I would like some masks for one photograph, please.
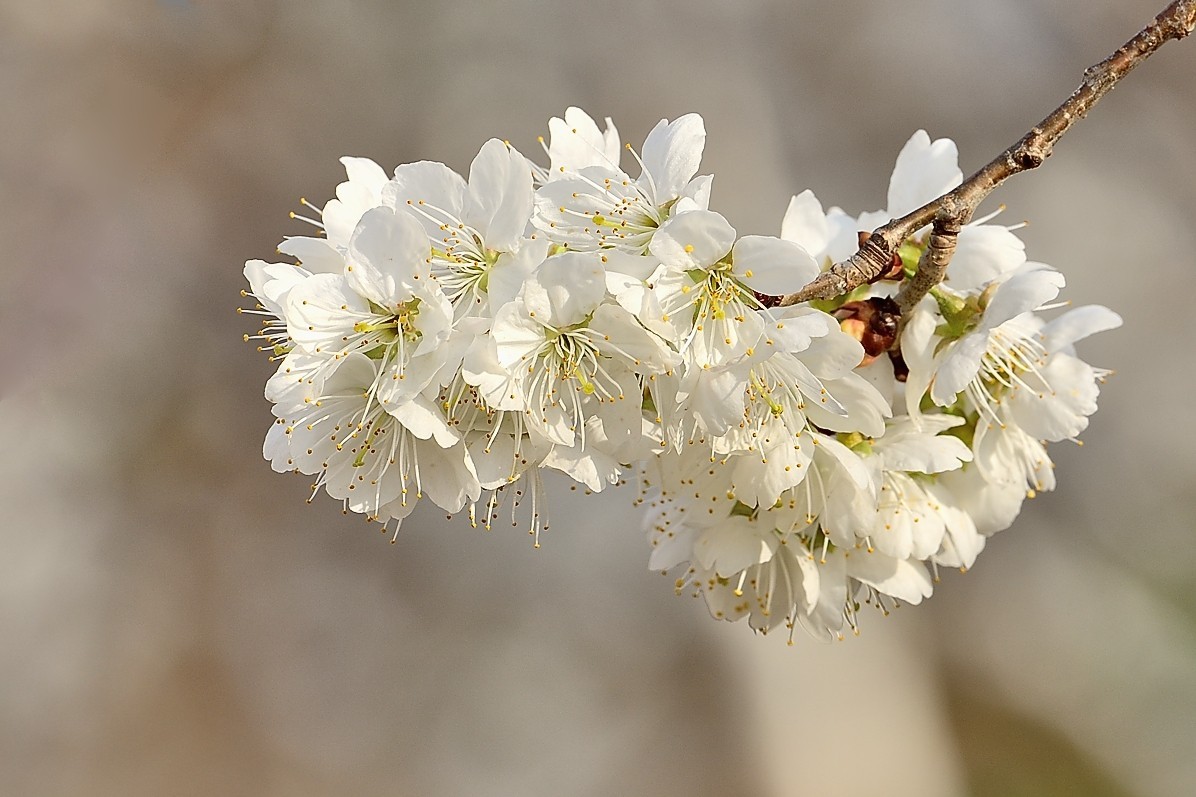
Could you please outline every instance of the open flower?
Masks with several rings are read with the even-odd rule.
[[[506,143],[493,138],[483,146],[471,165],[468,183],[442,163],[420,162],[397,167],[394,178],[382,191],[387,202],[417,218],[427,233],[429,254],[425,252],[429,271],[459,314],[479,314],[489,317],[494,310],[512,299],[527,276],[548,254],[548,241],[525,237],[533,205],[532,172],[526,159]]]
[[[637,419],[643,392],[641,377],[666,372],[675,360],[665,343],[642,327],[632,314],[607,299],[605,270],[598,254],[567,253],[549,258],[525,284],[517,299],[499,310],[493,325],[497,362],[516,384],[530,426],[554,444],[570,447],[586,434],[588,418],[601,415],[615,405],[629,401]],[[633,431],[639,433],[638,421]]]
[[[586,166],[543,185],[537,191],[534,224],[556,242],[580,252],[610,247],[638,254],[646,251],[656,231],[671,214],[690,209],[705,208],[709,202],[709,178],[695,178],[700,162],[706,136],[703,120],[696,114],[689,114],[673,121],[661,120],[646,138],[640,155],[632,151],[641,166],[640,177],[633,178],[619,168],[617,161]]]
[[[768,315],[755,312],[763,307],[756,294],[779,295],[799,288],[818,274],[817,264],[805,250],[793,243],[766,236],[745,236],[736,240],[735,230],[718,212],[697,210],[676,215],[663,225],[651,243],[650,251],[663,264],[651,278],[664,319],[673,324],[690,367],[703,369],[732,363],[747,353],[763,334]]]
[[[382,521],[405,518],[424,494],[444,510],[455,513],[480,496],[480,486],[466,447],[433,404],[421,399],[406,403],[397,415],[387,411],[378,401],[379,386],[388,379],[375,360],[354,351],[339,361],[323,383],[320,398],[294,406],[275,405],[277,420],[267,436],[264,453],[280,473],[291,470],[316,476],[315,488],[323,487],[330,496],[344,501],[348,509]]]
[[[323,358],[331,364],[355,352],[375,360],[388,377],[379,388],[379,399],[391,407],[420,393],[435,380],[452,348],[444,346],[452,329],[452,308],[426,267],[426,235],[414,219],[383,206],[366,212],[349,242],[344,274],[316,274],[290,290],[286,297],[288,332],[298,347],[313,357]]]

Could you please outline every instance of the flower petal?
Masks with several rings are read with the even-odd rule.
[[[1076,342],[1096,333],[1117,328],[1122,325],[1122,318],[1115,312],[1101,305],[1088,305],[1073,309],[1059,316],[1044,326],[1041,331],[1043,343],[1048,352],[1055,352],[1067,350]]]
[[[529,222],[534,201],[531,170],[525,158],[508,145],[497,139],[489,139],[471,164],[468,189],[461,220],[479,230],[487,248],[502,252],[510,252],[524,233]]]
[[[606,290],[605,270],[598,254],[567,252],[547,259],[525,283],[520,294],[531,318],[558,329],[580,323],[595,309],[605,296]]]
[[[731,250],[736,236],[735,230],[723,216],[713,211],[692,211],[671,217],[657,231],[653,237],[649,249],[661,262],[678,269],[685,270],[710,267]]]
[[[647,136],[641,152],[645,175],[640,178],[642,182],[646,177],[655,195],[655,201],[659,205],[677,197],[696,174],[700,164],[706,136],[703,120],[698,114],[690,113],[671,122],[662,119]]]
[[[831,230],[821,203],[812,191],[808,189],[792,197],[781,225],[781,238],[797,243],[816,258],[824,255],[831,241]]]
[[[794,242],[773,237],[748,235],[735,242],[732,252],[733,271],[738,278],[756,292],[772,296],[780,296],[797,291],[819,274],[818,264],[806,249]]]
[[[997,287],[991,301],[985,309],[982,324],[982,329],[992,329],[1021,314],[1035,310],[1055,298],[1065,283],[1065,278],[1061,273],[1044,264],[1029,262]]]
[[[932,141],[926,131],[918,130],[907,142],[899,154],[890,180],[887,203],[887,213],[892,218],[899,218],[958,186],[962,181],[962,173],[958,167],[958,151],[954,141],[945,138]]]
[[[430,250],[427,236],[417,221],[409,215],[384,207],[379,207],[366,212],[352,235],[346,260],[345,277],[350,286],[358,293],[377,304],[390,309],[409,298],[411,287],[429,279],[425,261]]]

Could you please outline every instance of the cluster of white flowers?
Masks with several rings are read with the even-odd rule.
[[[482,147],[465,179],[438,162],[405,163],[389,176],[372,160],[344,158],[348,178],[310,221],[323,235],[287,238],[278,248],[300,264],[248,261],[244,271],[265,324],[257,337],[280,364],[265,388],[276,417],[263,449],[275,470],[305,473],[347,509],[396,528],[421,498],[489,525],[505,505],[538,538],[543,522],[542,468],[555,469],[596,493],[638,471],[655,569],[681,569],[676,589],[704,596],[716,618],[748,618],[757,630],[800,625],[823,638],[856,628],[861,602],[887,609],[929,597],[937,567],[969,568],[989,535],[1010,525],[1026,496],[1055,485],[1045,443],[1074,438],[1087,426],[1104,372],[1077,359],[1071,344],[1121,321],[1103,306],[1073,309],[1046,321],[1064,279],[1048,266],[1027,261],[1012,228],[976,222],[962,230],[948,279],[902,320],[891,297],[916,266],[927,231],[908,239],[888,278],[833,301],[780,307],[779,300],[856,250],[859,235],[960,184],[955,144],[917,132],[898,157],[885,210],[854,218],[835,207],[827,213],[809,191],[793,198],[778,237],[741,235],[709,206],[711,177],[697,175],[706,132],[697,114],[658,123],[638,151],[575,107],[550,121],[545,168],[495,138]]]

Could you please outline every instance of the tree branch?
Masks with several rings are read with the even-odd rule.
[[[914,277],[904,285],[897,298],[903,312],[913,307],[943,276],[954,251],[955,238],[961,227],[969,221],[979,204],[999,185],[1013,175],[1038,167],[1051,155],[1055,143],[1132,69],[1169,41],[1184,38],[1196,30],[1196,0],[1174,0],[1151,23],[1110,56],[1085,71],[1082,83],[1071,96],[1025,135],[955,189],[900,218],[876,229],[852,257],[831,267],[799,291],[781,298],[781,307],[815,299],[831,299],[883,276],[901,242],[933,221],[932,239]]]

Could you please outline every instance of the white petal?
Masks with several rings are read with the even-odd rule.
[[[817,435],[813,437],[821,451],[832,456],[843,472],[857,488],[870,491],[873,487],[872,479],[864,462],[860,457],[834,438],[822,435]]]
[[[879,442],[878,448],[883,456],[884,467],[888,470],[933,474],[956,469],[972,459],[971,450],[958,438],[950,435],[908,434],[886,444],[883,437]]]
[[[432,402],[421,395],[388,410],[400,423],[419,439],[424,440],[433,439],[441,448],[449,448],[461,440],[459,434],[450,427],[444,416]]]
[[[437,506],[449,513],[460,511],[468,501],[476,501],[480,496],[482,490],[465,444],[459,444],[451,448],[442,448],[430,441],[416,443],[419,461],[420,488]]]
[[[692,369],[688,371],[682,384],[682,391],[678,393],[678,400],[683,402],[682,411],[684,415],[692,415],[710,434],[719,435],[726,433],[731,426],[741,421],[745,407],[745,375],[733,368],[710,369]]]
[[[666,532],[658,532],[659,524],[653,524],[650,517],[645,525],[652,530],[649,540],[653,545],[649,561],[649,569],[657,571],[665,571],[679,564],[692,560],[694,538],[704,530],[687,524],[670,525]]]
[[[560,445],[554,446],[543,461],[543,467],[559,470],[598,493],[607,487],[618,483],[621,475],[621,466],[617,460],[591,446],[584,447],[579,444],[572,447]]]
[[[771,309],[767,314],[761,312],[762,317],[767,315],[772,322],[765,324],[769,337],[773,339],[779,351],[794,354],[802,353],[814,344],[814,340],[832,335],[843,335],[838,322],[828,314],[805,305],[793,305],[788,307]],[[821,373],[831,376],[850,371],[855,362],[855,349],[851,355],[843,355],[846,362],[843,371],[839,371],[822,358],[837,359],[828,350],[810,359],[819,362],[818,369]]]
[[[1066,349],[1076,342],[1096,333],[1117,328],[1122,325],[1122,318],[1112,310],[1100,305],[1087,305],[1070,310],[1051,321],[1042,328],[1041,333],[1044,345],[1049,352],[1056,352]]]
[[[493,490],[505,486],[518,477],[522,470],[519,466],[520,455],[514,438],[511,434],[499,433],[492,438],[488,432],[470,435],[467,445],[470,455],[483,490]]]
[[[344,256],[325,239],[300,236],[287,237],[277,248],[280,252],[297,258],[306,270],[313,273],[342,273],[344,266]]]
[[[931,398],[940,406],[946,406],[952,403],[957,395],[978,373],[981,361],[987,346],[988,334],[986,330],[982,329],[970,333],[959,339],[938,365],[931,388]]]
[[[976,527],[977,535],[990,536],[1011,527],[1021,511],[1021,505],[1026,499],[1026,483],[1019,481],[997,483],[986,481],[979,468],[969,467],[939,476],[938,486],[950,493],[954,501]]]
[[[1023,267],[999,285],[984,312],[981,328],[992,329],[1021,314],[1035,310],[1055,298],[1065,283],[1064,275],[1049,266],[1039,263],[1026,263]]]
[[[1016,424],[997,426],[980,421],[973,443],[974,462],[987,482],[1016,484],[1024,491],[1028,487],[1041,491],[1054,490],[1055,480],[1052,462],[1043,444],[1026,433]]]
[[[1053,442],[1074,438],[1088,426],[1088,417],[1096,412],[1099,389],[1093,368],[1081,360],[1068,354],[1058,353],[1051,357],[1047,364],[1035,374],[1023,374],[1024,386],[1019,386],[1008,401],[1015,421],[1026,433],[1037,439]]]
[[[933,347],[938,340],[933,333],[940,320],[931,297],[927,296],[919,304],[907,321],[901,337],[901,354],[909,370],[905,386],[906,408],[908,415],[916,421],[922,417],[920,403],[934,376],[934,356]]]
[[[798,244],[815,257],[823,256],[831,240],[831,230],[821,204],[812,191],[808,189],[792,197],[781,224],[781,238]]]
[[[631,359],[625,363],[639,373],[661,373],[677,365],[680,360],[658,336],[646,330],[627,309],[617,305],[602,304],[594,312],[589,328],[605,337],[597,343],[599,350],[608,356],[618,356]]]
[[[709,210],[709,204],[713,175],[697,176],[687,184],[672,210],[673,215],[694,210]]]
[[[804,435],[791,439],[781,423],[772,424],[775,431],[771,440],[759,443],[761,450],[736,456],[728,464],[733,465],[732,480],[736,498],[748,506],[770,507],[775,504],[783,492],[800,484],[805,478],[812,460],[814,448],[811,437]]]
[[[427,236],[418,223],[411,216],[383,207],[369,210],[362,218],[350,239],[345,272],[346,280],[357,293],[388,309],[410,298],[411,288],[421,279],[428,280],[425,261],[430,251]]]
[[[939,505],[938,512],[945,521],[947,534],[943,542],[941,551],[933,557],[933,561],[942,566],[966,568],[970,568],[985,545],[986,538],[979,533],[970,514],[954,504],[955,496],[939,482],[926,485],[927,491]]]
[[[260,260],[251,260],[246,262],[243,273],[255,297],[268,312],[284,320],[285,308],[283,302],[287,293],[294,287],[305,280],[311,274],[306,270],[287,263],[270,263]]]
[[[827,335],[811,339],[809,345],[800,355],[800,359],[814,374],[823,379],[833,379],[840,378],[852,372],[862,362],[864,355],[863,348],[859,341],[843,332],[837,323],[833,323],[833,318],[820,313],[824,321],[829,319]]]
[[[1022,480],[997,483],[986,481],[977,466],[969,466],[960,470],[946,473],[938,478],[938,487],[947,491],[954,501],[972,522],[980,535],[989,536],[1007,528],[1014,522],[1026,497],[1026,489]]]
[[[733,269],[735,274],[754,291],[773,296],[780,296],[797,291],[819,274],[819,266],[807,250],[794,242],[767,236],[745,236],[735,242],[732,252]]]
[[[467,384],[477,387],[487,405],[493,409],[504,410],[523,410],[524,406],[522,395],[517,383],[509,370],[503,367],[498,359],[495,336],[491,335],[478,341],[478,344],[469,348],[464,356],[462,364],[462,376]],[[543,338],[539,327],[534,327],[533,345],[539,345]]]
[[[704,568],[713,570],[720,576],[731,577],[752,566],[770,560],[778,544],[778,537],[769,526],[761,522],[754,522],[745,517],[733,516],[714,527],[708,529],[694,542],[694,559]]]
[[[803,612],[807,613],[813,609],[819,598],[821,577],[819,568],[813,556],[808,554],[802,549],[794,550],[788,546],[784,549],[787,554],[782,561],[796,565],[790,567],[790,575],[800,574],[800,593],[794,596]]]
[[[263,448],[263,455],[265,459],[271,462],[271,466],[274,471],[281,473],[289,472],[295,468],[291,456],[290,440],[286,430],[286,424],[275,423],[271,424],[264,441]]]
[[[547,259],[524,285],[521,296],[532,318],[559,329],[579,323],[595,309],[606,295],[605,272],[599,254],[567,252]]]
[[[621,153],[618,132],[611,120],[606,118],[607,130],[601,132],[594,120],[582,108],[568,107],[563,119],[555,117],[549,120],[550,142],[548,148],[550,162],[549,179],[564,172],[574,172],[590,166],[600,166],[618,170]]]
[[[662,204],[677,197],[696,174],[699,167],[706,136],[703,120],[699,115],[691,113],[670,122],[662,119],[647,136],[641,152],[645,172],[648,176],[658,204]]]
[[[493,324],[491,338],[495,344],[495,355],[499,364],[509,372],[517,373],[526,367],[525,360],[533,355],[546,340],[546,331],[544,325],[529,315],[530,312],[522,300],[517,300],[499,309]],[[480,363],[473,362],[471,367],[481,367]]]
[[[858,236],[859,230],[864,229],[863,225],[855,218],[848,215],[838,207],[832,207],[827,213],[827,223],[830,230],[830,239],[824,257],[835,263],[841,262],[849,258],[859,249]],[[885,223],[885,218],[879,223]]]
[[[817,392],[808,397],[804,406],[804,411],[810,422],[824,429],[839,432],[858,431],[871,438],[883,434],[885,419],[892,413],[884,399],[868,381],[855,374],[849,374],[842,379],[827,383],[827,395],[820,396]]]
[[[482,234],[486,247],[503,252],[511,251],[524,233],[529,222],[534,201],[531,171],[524,157],[499,139],[489,139],[471,164],[468,189],[462,219],[465,223],[474,227]]]
[[[846,558],[842,551],[832,551],[824,557],[816,553],[819,573],[819,591],[817,602],[806,607],[806,613],[798,613],[798,619],[802,626],[813,636],[820,639],[831,639],[844,625],[844,605],[847,598]]]
[[[673,216],[662,225],[653,236],[649,249],[662,262],[673,267],[684,270],[710,267],[732,249],[736,234],[734,229],[722,215],[712,211],[693,211]]]
[[[338,351],[343,345],[342,337],[353,333],[354,322],[371,314],[367,301],[350,287],[343,276],[332,274],[318,274],[310,277],[288,291],[285,296],[286,315],[288,334],[295,343],[310,354],[317,355],[327,351]]]
[[[369,158],[346,156],[339,160],[345,168],[349,182],[360,185],[374,193],[379,193],[388,179],[386,173],[377,163]]]
[[[659,260],[651,256],[633,254],[616,250],[610,250],[603,253],[603,261],[607,274],[617,274],[626,275],[640,281],[648,280],[660,264]]]
[[[847,559],[847,569],[850,576],[874,588],[880,592],[916,606],[925,598],[932,594],[933,584],[925,568],[921,563],[892,558],[879,552],[868,553],[863,550],[849,552]]]
[[[288,409],[300,408],[309,401],[316,399],[321,393],[325,376],[332,370],[330,359],[325,356],[309,354],[300,347],[296,347],[284,357],[276,372],[266,383],[264,394],[267,400]]]
[[[337,198],[329,201],[323,209],[321,218],[327,238],[335,246],[346,246],[353,230],[365,212],[383,203],[381,193],[387,181],[386,173],[373,161],[365,158],[343,157],[341,161],[345,168],[349,179],[339,184],[336,190]]]
[[[447,223],[455,224],[461,217],[466,189],[465,179],[442,163],[428,161],[400,165],[395,171],[395,176],[383,189],[383,196],[391,206],[411,213],[421,224],[433,239],[438,240],[444,237],[440,226]]]
[[[492,316],[500,308],[514,299],[527,281],[547,256],[550,244],[547,238],[524,239],[513,254],[503,254],[497,260],[488,275],[487,290],[489,312]]]
[[[887,213],[892,218],[901,217],[958,186],[962,181],[962,173],[958,167],[958,152],[955,143],[949,139],[939,139],[932,142],[925,130],[918,130],[908,141],[898,155],[888,190]]]
[[[958,237],[956,250],[952,258],[947,277],[949,286],[958,291],[978,290],[993,280],[1013,271],[1025,263],[1024,243],[1006,227],[995,225],[971,225],[963,227]]]

